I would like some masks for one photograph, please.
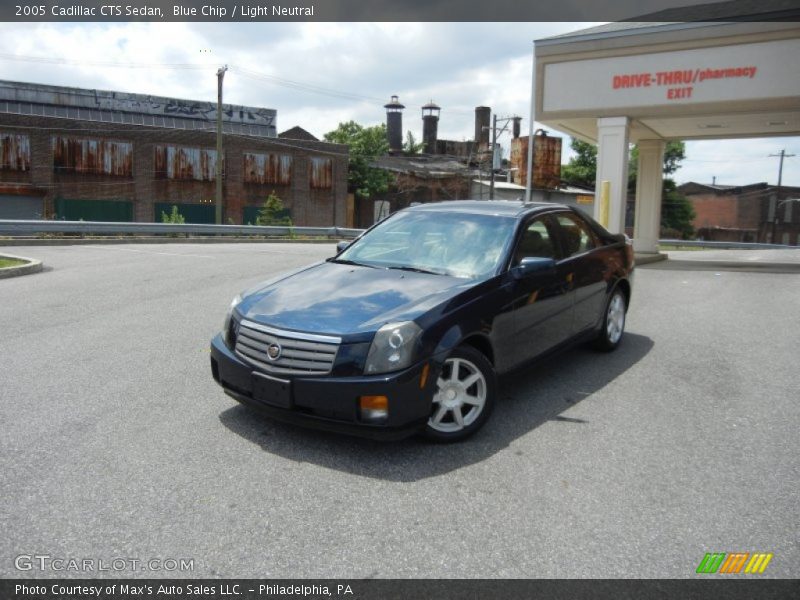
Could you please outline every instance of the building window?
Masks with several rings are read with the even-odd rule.
[[[293,166],[293,158],[291,155],[271,154],[244,153],[244,183],[263,184],[290,185]]]
[[[124,142],[94,139],[83,139],[66,136],[52,136],[54,172],[63,173],[96,174],[129,177],[133,176],[132,162],[133,144],[129,142]]]
[[[154,149],[154,175],[156,179],[215,181],[217,154],[214,149],[168,145],[156,145]]]
[[[0,132],[0,169],[5,170],[26,171],[30,171],[30,141],[27,135]]]
[[[333,186],[333,170],[332,159],[328,158],[320,158],[312,157],[309,161],[309,174],[310,188],[315,189],[331,189]]]

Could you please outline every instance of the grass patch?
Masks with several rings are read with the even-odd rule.
[[[721,249],[719,248],[700,247],[690,246],[686,246],[670,244],[659,244],[658,248],[661,251],[702,251],[712,249]]]
[[[0,257],[0,268],[4,268],[18,266],[23,265],[27,263],[27,261],[16,259]]]

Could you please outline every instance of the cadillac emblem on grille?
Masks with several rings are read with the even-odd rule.
[[[280,345],[276,343],[273,343],[268,346],[267,351],[267,355],[270,360],[277,360],[281,355],[282,350]]]

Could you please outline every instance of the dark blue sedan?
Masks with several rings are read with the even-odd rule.
[[[341,243],[337,256],[284,275],[234,298],[221,333],[211,341],[212,375],[228,395],[275,418],[322,429],[380,438],[400,438],[420,431],[436,441],[458,441],[476,432],[489,418],[497,396],[497,375],[527,365],[538,357],[577,342],[590,341],[600,350],[611,351],[621,343],[631,292],[634,252],[625,235],[613,235],[579,211],[556,204],[495,201],[459,201],[415,206],[392,215],[349,244]]]

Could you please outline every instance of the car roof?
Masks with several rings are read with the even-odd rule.
[[[459,212],[463,213],[501,215],[512,217],[519,217],[549,209],[570,209],[566,205],[548,202],[531,202],[504,200],[459,200],[421,204],[410,207],[405,210],[414,211]]]

